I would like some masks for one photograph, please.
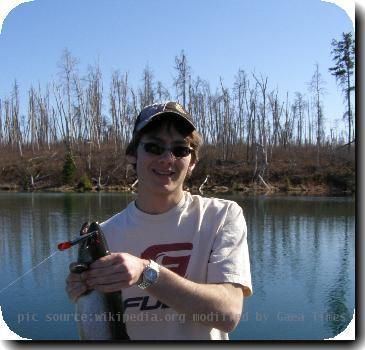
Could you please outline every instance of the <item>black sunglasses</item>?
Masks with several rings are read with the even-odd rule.
[[[187,157],[193,150],[194,149],[188,146],[180,146],[178,145],[171,148],[164,147],[159,145],[159,144],[152,142],[140,142],[144,147],[145,152],[155,155],[161,155],[166,151],[170,151],[174,157],[178,158]]]

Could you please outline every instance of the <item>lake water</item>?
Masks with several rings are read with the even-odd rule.
[[[336,197],[238,196],[224,196],[224,198],[235,200],[242,206],[247,223],[254,295],[246,299],[242,318],[237,328],[229,337],[234,340],[315,340],[333,337],[345,329],[353,316],[355,301],[355,200],[351,198]],[[131,194],[115,193],[65,194],[41,193],[0,193],[0,252],[1,260],[0,303],[4,319],[12,331],[23,337],[38,340],[67,340],[78,339],[75,323],[73,319],[74,305],[70,303],[64,290],[69,262],[76,260],[77,248],[58,253],[56,249],[58,243],[75,237],[82,223],[88,220],[101,222],[122,209],[134,198]],[[43,263],[38,264],[51,254],[55,254]]]

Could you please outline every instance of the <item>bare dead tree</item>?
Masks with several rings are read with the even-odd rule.
[[[222,137],[223,132],[222,127],[222,114],[223,116],[222,109],[222,102],[221,104],[222,97],[218,94],[216,92],[216,94],[212,96],[212,101],[211,99],[212,105],[212,144],[220,150],[219,155],[221,159],[224,155],[222,153],[223,146]]]
[[[143,83],[142,89],[139,89],[140,110],[141,109],[146,106],[154,103],[155,96],[154,85],[154,80],[153,82],[154,76],[153,72],[151,69],[148,64],[147,64],[144,69],[142,75],[142,85]]]
[[[267,95],[267,83],[268,79],[266,76],[265,80],[261,75],[260,80],[253,74],[254,80],[255,78],[256,83],[259,87],[261,92],[262,102],[260,105],[259,113],[259,117],[257,121],[259,135],[258,136],[259,143],[261,152],[262,152],[261,156],[262,160],[261,171],[261,175],[264,173],[268,164],[268,151],[267,132],[268,130],[266,118],[267,101],[266,103]],[[258,150],[257,146],[255,150]]]
[[[248,83],[246,73],[240,69],[235,79],[233,91],[234,91],[234,96],[237,102],[237,125],[238,139],[243,143],[245,136],[245,125],[247,124],[246,120],[245,105],[246,95],[247,97]]]
[[[3,103],[1,99],[0,100],[0,145],[4,145],[5,143],[4,137],[3,124]]]
[[[254,153],[253,148],[254,144],[256,144],[256,135],[255,131],[256,117],[257,92],[257,83],[253,89],[248,86],[249,95],[245,95],[245,102],[247,113],[247,128],[246,126],[247,132],[246,142],[247,152],[246,150],[247,158],[247,162],[249,159],[253,160]]]
[[[156,85],[156,96],[158,100],[159,101],[161,102],[166,101],[171,99],[170,95],[171,96],[169,91],[168,90],[161,81],[158,81]]]
[[[307,102],[305,101],[303,96],[300,92],[296,92],[295,95],[295,99],[293,105],[293,110],[294,118],[295,118],[297,122],[296,127],[297,127],[297,131],[296,144],[300,146],[302,145],[303,141],[304,116],[306,105]]]
[[[290,148],[291,142],[292,142],[293,132],[293,123],[291,118],[291,114],[289,98],[287,93],[285,105],[284,116],[285,117],[284,124],[282,130],[282,143],[285,149],[286,148]]]
[[[193,82],[192,80],[191,89],[191,96],[189,102],[191,105],[191,113],[195,120],[196,124],[198,128],[201,132],[203,139],[205,143],[208,141],[207,136],[209,132],[207,125],[207,93],[209,93],[209,86],[207,86],[208,82],[204,81],[198,76]]]
[[[271,92],[268,97],[269,101],[269,104],[272,116],[272,121],[273,131],[271,137],[271,142],[274,147],[278,146],[281,141],[282,129],[281,122],[281,118],[283,111],[283,103],[280,102],[278,96],[278,91],[277,90]]]
[[[5,144],[10,145],[12,145],[13,141],[12,139],[11,124],[10,107],[10,103],[9,99],[6,99],[4,102],[4,114],[5,112],[4,119],[4,140]]]
[[[173,96],[161,81],[155,82],[151,68],[147,64],[142,73],[142,80],[137,87],[131,88],[127,73],[113,72],[109,90],[108,113],[103,113],[103,79],[99,65],[90,66],[85,76],[79,76],[77,70],[77,60],[71,56],[70,51],[64,50],[59,67],[59,81],[53,83],[53,98],[50,99],[48,88],[44,91],[31,87],[28,94],[28,105],[26,117],[20,115],[18,86],[13,89],[11,97],[0,100],[0,144],[3,148],[9,145],[18,152],[29,146],[35,152],[46,147],[50,149],[61,141],[65,143],[69,151],[88,153],[87,168],[100,187],[103,182],[102,177],[105,172],[105,167],[102,163],[101,149],[111,144],[117,157],[125,149],[126,143],[131,137],[134,120],[141,108],[148,104],[169,99]],[[212,93],[208,82],[198,77],[193,77],[183,50],[180,55],[176,56],[174,69],[177,73],[173,81],[177,97],[192,115],[196,124],[204,139],[206,154],[221,160],[236,159],[242,155],[254,168],[254,178],[263,182],[268,166],[271,162],[275,147],[285,146],[289,151],[294,144],[299,145],[317,144],[318,162],[320,149],[330,144],[344,142],[345,135],[343,131],[332,128],[327,138],[323,131],[323,108],[316,85],[316,78],[312,79],[312,93],[313,97],[312,110],[302,94],[297,92],[291,102],[287,93],[286,100],[279,101],[279,90],[269,92],[268,77],[252,75],[250,79],[242,69],[238,71],[232,88],[225,86],[222,77],[217,89]],[[32,173],[34,184],[37,175]],[[290,156],[294,157],[295,153],[291,151]],[[321,81],[317,75],[317,82]]]
[[[19,88],[17,83],[15,80],[13,87],[10,105],[9,106],[10,108],[6,111],[7,113],[6,119],[8,119],[7,127],[9,128],[10,143],[12,146],[17,148],[21,157],[24,155],[22,150],[23,144],[23,137],[21,128],[19,106]]]
[[[312,140],[312,126],[313,124],[311,118],[310,107],[310,103],[307,103],[306,109],[306,113],[307,117],[306,120],[307,126],[305,129],[306,133],[305,135],[306,145],[310,145],[313,143]],[[308,131],[308,135],[307,133]]]
[[[28,94],[28,128],[30,135],[30,140],[29,140],[31,144],[32,150],[34,153],[34,148],[36,144],[39,149],[39,145],[37,145],[37,137],[36,139],[37,128],[36,113],[35,108],[36,108],[34,87],[31,87]]]
[[[58,110],[62,119],[63,117],[64,125],[64,129],[63,133],[65,138],[66,146],[71,149],[75,139],[74,116],[73,104],[74,100],[73,95],[73,83],[75,80],[74,76],[77,74],[76,69],[78,63],[77,59],[73,57],[68,49],[64,49],[61,59],[58,65],[59,69],[60,84],[54,90],[56,100],[57,98]]]
[[[58,129],[60,133],[61,139],[66,145],[68,149],[70,148],[69,139],[69,130],[67,116],[64,106],[62,98],[62,94],[61,87],[60,85],[53,82],[52,89],[53,87],[53,95],[55,99],[56,107],[54,110],[54,119]]]
[[[130,137],[132,132],[133,122],[133,108],[131,103],[129,100],[130,92],[128,85],[128,73],[126,73],[122,76],[119,72],[114,72],[112,78],[109,97],[110,101],[110,112],[112,119],[113,138],[116,148],[118,144],[122,148],[124,148],[127,142]]]
[[[232,155],[233,137],[233,133],[232,116],[230,104],[230,96],[228,88],[224,87],[223,84],[222,78],[220,78],[220,83],[221,87],[222,95],[220,100],[222,105],[221,109],[222,111],[221,125],[220,126],[221,130],[220,135],[221,133],[221,143],[223,160],[227,160]]]
[[[50,147],[55,144],[58,143],[59,139],[59,127],[58,120],[56,116],[57,115],[54,106],[50,105],[49,105],[50,125]]]
[[[189,85],[189,78],[191,75],[191,69],[187,62],[187,59],[183,49],[180,53],[180,55],[175,57],[175,64],[174,68],[175,68],[177,72],[177,76],[174,80],[174,85],[176,89],[178,99],[182,98],[182,104],[186,109],[187,101],[187,93]]]
[[[317,62],[315,65],[315,71],[309,84],[309,89],[312,93],[313,100],[313,104],[312,104],[314,112],[316,119],[316,133],[317,155],[317,166],[319,166],[320,158],[320,150],[323,140],[324,136],[323,123],[323,108],[321,99],[324,93],[324,85],[325,83],[319,71],[319,66]]]
[[[37,103],[39,111],[40,117],[40,127],[39,140],[40,144],[42,147],[47,146],[48,150],[50,150],[50,109],[49,92],[49,88],[47,85],[46,90],[44,95],[41,94],[41,90],[39,86],[39,92],[37,98]]]
[[[74,118],[75,132],[75,137],[78,141],[78,145],[83,144],[84,140],[89,140],[90,136],[90,111],[89,107],[90,107],[87,103],[87,88],[83,85],[87,84],[88,78],[82,80],[77,74],[73,74],[72,78],[73,78],[72,84],[73,90],[75,94],[73,105]]]
[[[89,138],[97,147],[99,150],[102,141],[103,133],[105,124],[103,119],[102,112],[102,99],[103,95],[102,76],[99,65],[95,65],[94,67],[89,67],[89,71],[87,79],[88,83],[86,95],[86,101],[87,109],[89,113],[90,127],[90,133]]]
[[[130,90],[132,97],[132,107],[133,115],[136,117],[138,114],[139,109],[138,109],[137,105],[138,106],[136,93],[135,93],[133,88],[130,89]]]
[[[216,129],[214,123],[214,97],[211,92],[210,90],[210,86],[208,84],[207,89],[207,95],[206,93],[207,99],[207,112],[206,110],[207,118],[207,124],[206,122],[207,130],[207,134],[206,138],[209,143],[214,144],[214,143],[216,139],[217,138],[215,133]]]

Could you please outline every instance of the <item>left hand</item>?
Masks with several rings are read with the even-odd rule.
[[[127,253],[112,253],[109,255],[101,258],[90,265],[90,269],[82,273],[82,277],[90,289],[94,289],[104,293],[109,292],[120,291],[121,289],[129,287],[137,283],[142,273],[144,268],[148,263],[148,261],[137,257]]]

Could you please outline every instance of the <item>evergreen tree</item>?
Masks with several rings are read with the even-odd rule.
[[[337,83],[342,87],[342,90],[345,96],[345,100],[347,103],[347,110],[344,116],[347,117],[348,127],[348,148],[350,151],[351,139],[352,112],[351,105],[351,91],[355,90],[355,86],[352,77],[354,75],[355,65],[355,42],[352,37],[352,33],[351,32],[347,33],[342,33],[342,40],[336,41],[338,40],[333,39],[331,44],[333,48],[331,52],[335,66],[328,69],[336,78]]]
[[[75,177],[76,170],[76,166],[74,158],[70,151],[66,155],[65,161],[63,166],[62,175],[62,179],[65,184],[72,185]]]

